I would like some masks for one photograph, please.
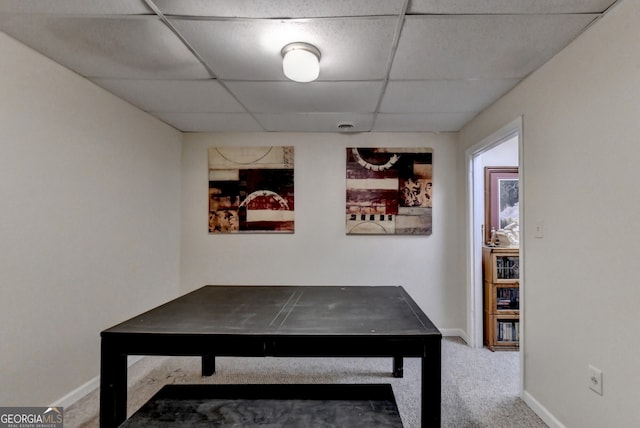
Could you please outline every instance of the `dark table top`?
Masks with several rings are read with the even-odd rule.
[[[304,335],[438,336],[442,336],[439,331],[403,288],[399,286],[206,286],[101,332],[102,336],[122,334],[161,334]]]

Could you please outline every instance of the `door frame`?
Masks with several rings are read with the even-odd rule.
[[[484,194],[483,171],[478,171],[478,156],[497,146],[516,135],[518,136],[519,196],[520,240],[520,341],[521,369],[524,364],[522,360],[524,344],[524,310],[523,287],[524,283],[523,234],[524,227],[523,208],[524,204],[523,179],[524,172],[523,165],[523,118],[520,116],[501,128],[472,146],[465,151],[467,210],[466,226],[467,288],[467,330],[470,341],[469,345],[478,348],[483,347],[483,296],[482,257],[481,252],[483,241],[481,226],[484,222]],[[523,374],[521,370],[521,389]]]

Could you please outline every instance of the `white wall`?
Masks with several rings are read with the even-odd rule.
[[[640,426],[640,411],[637,388],[640,383],[640,342],[637,327],[640,323],[640,263],[639,197],[637,188],[640,178],[637,161],[640,157],[640,56],[637,51],[640,44],[640,1],[624,0],[555,58],[478,117],[461,132],[460,157],[468,147],[523,114],[524,266],[525,319],[524,330],[524,380],[525,398],[553,426],[580,427],[623,427]],[[587,388],[587,367],[590,363],[604,371],[604,396],[599,396]],[[534,228],[537,221],[544,222],[544,239],[534,239]]]
[[[519,162],[518,147],[518,136],[513,136],[500,144],[478,155],[477,158],[479,164],[481,168],[479,172],[481,181],[484,177],[483,167],[487,166],[512,166],[517,167]]]
[[[0,218],[0,405],[49,405],[99,374],[99,331],[178,294],[181,134],[155,120],[83,79],[0,33]]]
[[[456,189],[456,136],[451,134],[379,134],[247,133],[243,134],[186,134],[183,149],[182,207],[182,247],[181,282],[184,293],[207,284],[403,285],[437,326],[446,329],[465,329],[465,292],[459,261],[456,257],[459,228]],[[432,147],[434,151],[434,191],[433,232],[432,236],[345,236],[345,174],[346,148],[356,146]],[[207,150],[210,146],[230,146],[291,145],[295,146],[295,234],[207,235],[208,211]]]

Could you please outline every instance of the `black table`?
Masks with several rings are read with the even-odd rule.
[[[126,419],[127,381],[127,355],[142,355],[202,356],[203,375],[212,375],[215,370],[215,356],[338,357],[392,357],[394,376],[402,376],[402,357],[420,357],[422,361],[422,392],[421,419],[423,427],[440,427],[441,404],[441,333],[402,287],[376,286],[369,287],[359,286],[342,287],[332,286],[206,286],[101,332],[100,427],[105,428],[116,427]]]

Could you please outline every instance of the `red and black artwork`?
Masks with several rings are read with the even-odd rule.
[[[433,150],[429,148],[347,148],[346,181],[346,234],[355,234],[430,235],[432,231]]]
[[[209,233],[294,233],[294,150],[292,146],[280,147],[215,147],[209,149]]]

